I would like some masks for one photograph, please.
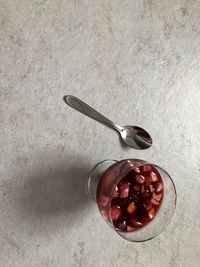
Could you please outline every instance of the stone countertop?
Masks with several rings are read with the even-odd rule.
[[[174,267],[198,267],[200,260],[200,136],[200,9],[200,2],[193,0],[148,1],[114,0],[59,0],[55,1],[45,0],[2,0],[0,6],[0,176],[0,267],[53,266],[57,267],[68,266],[97,266]],[[170,224],[162,234],[151,241],[143,243],[130,243],[117,236],[102,220],[95,204],[89,201],[85,193],[84,182],[88,172],[95,163],[108,158],[116,159],[131,158],[140,158],[148,160],[161,166],[171,174],[176,185],[178,196],[176,212]],[[76,95],[119,124],[134,124],[142,126],[150,132],[154,141],[153,147],[145,152],[123,147],[120,143],[118,135],[112,130],[82,115],[66,106],[62,99],[64,94]]]

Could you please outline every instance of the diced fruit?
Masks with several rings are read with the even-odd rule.
[[[152,198],[151,201],[154,205],[159,206],[160,204],[156,199]]]
[[[158,179],[157,175],[152,171],[151,171],[150,175],[152,182],[156,182]]]
[[[107,206],[109,202],[109,198],[107,196],[103,195],[99,197],[98,201],[100,206],[105,207]]]
[[[151,184],[150,184],[149,188],[151,193],[153,193],[155,190],[154,186]]]
[[[129,225],[135,228],[139,228],[143,225],[142,224],[136,217],[130,217],[129,220],[128,225]]]
[[[133,214],[135,212],[136,208],[135,204],[133,203],[135,202],[132,202],[128,205],[127,210],[129,214]]]
[[[136,231],[150,222],[156,215],[161,205],[163,194],[163,181],[157,169],[152,165],[147,164],[139,167],[129,166],[133,168],[128,173],[124,174],[122,180],[116,186],[112,186],[115,180],[116,175],[123,175],[119,172],[115,173],[112,169],[109,169],[100,181],[97,190],[97,201],[102,216],[106,221],[112,222],[117,231],[128,232]],[[113,189],[111,194],[108,193]],[[107,177],[109,178],[109,182],[107,181]]]
[[[162,183],[158,183],[156,187],[156,192],[160,192],[163,188],[163,187]]]
[[[141,175],[136,175],[135,178],[136,183],[141,184],[143,184],[145,181],[145,177]]]
[[[154,207],[152,208],[148,211],[148,215],[150,219],[153,219],[155,215],[155,211],[156,212]]]
[[[139,167],[135,167],[134,170],[135,173],[138,174],[140,173],[140,171]]]
[[[117,198],[119,195],[119,190],[117,186],[116,186],[113,191],[112,194],[112,198]]]
[[[143,166],[142,167],[142,172],[147,173],[151,172],[152,168],[150,165],[145,165]]]
[[[120,196],[119,194],[120,198],[124,198],[128,197],[129,193],[129,184],[127,183],[121,183],[119,187],[120,192]]]
[[[160,201],[162,197],[162,193],[160,194],[153,194],[153,198],[158,201]]]
[[[111,209],[111,216],[113,221],[118,220],[120,217],[122,213],[121,208],[118,206],[112,206]]]

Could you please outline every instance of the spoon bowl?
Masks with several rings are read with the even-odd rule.
[[[122,130],[120,132],[121,137],[126,145],[134,148],[141,149],[146,149],[151,147],[152,143],[152,139],[148,132],[141,128],[136,126],[124,126]]]

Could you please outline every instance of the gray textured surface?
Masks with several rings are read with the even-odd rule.
[[[179,267],[198,267],[200,260],[200,138],[200,9],[200,1],[189,0],[149,1],[114,0],[110,1],[102,0],[61,0],[53,1],[0,0],[0,178],[0,266],[56,266],[94,266]],[[89,202],[84,192],[84,178],[91,167],[99,161],[108,158],[120,159],[129,157],[135,157],[149,160],[165,168],[174,179],[178,193],[178,201],[175,216],[165,232],[155,239],[146,243],[136,244],[125,241],[113,233],[101,219],[94,204]],[[120,124],[137,124],[148,129],[154,139],[154,146],[148,152],[122,148],[117,135],[111,130],[79,114],[66,106],[62,100],[63,94],[73,94],[81,98]]]

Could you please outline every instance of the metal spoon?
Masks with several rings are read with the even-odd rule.
[[[116,130],[120,133],[122,139],[126,145],[132,147],[136,149],[146,149],[152,146],[152,140],[149,134],[143,129],[139,127],[135,126],[120,126],[114,123],[105,117],[88,105],[76,97],[69,95],[67,95],[63,97],[63,99],[69,106],[82,113],[106,125]]]

